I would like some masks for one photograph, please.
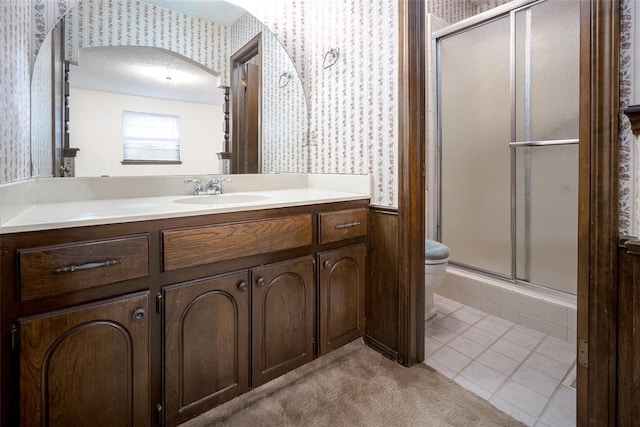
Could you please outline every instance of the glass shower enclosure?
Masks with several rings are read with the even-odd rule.
[[[520,6],[496,16],[464,24],[436,33],[437,98],[439,172],[438,238],[451,249],[451,263],[514,281],[531,283],[575,295],[577,276],[578,184],[579,34],[579,0],[514,1]]]

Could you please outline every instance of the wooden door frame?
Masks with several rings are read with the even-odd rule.
[[[229,150],[232,154],[230,167],[231,173],[235,173],[238,168],[237,160],[233,154],[238,152],[238,136],[240,133],[240,122],[235,118],[240,117],[239,109],[241,105],[239,92],[233,88],[236,84],[237,74],[246,62],[256,57],[259,64],[260,74],[258,84],[258,88],[259,98],[258,103],[259,107],[258,118],[258,154],[259,152],[258,164],[259,174],[262,170],[261,160],[262,140],[262,112],[263,65],[262,56],[263,48],[262,35],[261,31],[230,57],[231,77],[231,111],[230,116],[231,126],[230,145]]]
[[[578,287],[578,340],[585,340],[588,344],[588,368],[578,363],[577,425],[616,425],[617,294],[617,245],[619,234],[619,197],[618,174],[619,130],[619,89],[620,11],[619,2],[615,0],[591,0],[581,2],[581,55],[580,100],[580,131]]]
[[[578,339],[588,341],[588,367],[578,367],[577,425],[615,425],[616,411],[617,253],[619,226],[618,150],[620,12],[617,0],[581,0],[580,93],[579,223],[578,238]],[[409,366],[424,359],[424,281],[423,270],[425,202],[424,195],[425,95],[424,91],[425,13],[424,1],[398,0],[399,28],[398,148],[399,152],[398,226],[399,248],[399,314],[398,361]]]
[[[398,215],[398,276],[399,294],[398,361],[404,365],[409,366],[424,360],[424,347],[425,333],[424,310],[425,290],[424,277],[425,221],[425,139],[426,106],[425,92],[426,78],[425,63],[426,59],[425,26],[426,10],[424,1],[406,0],[398,0],[399,27],[398,94],[398,140],[399,162]]]

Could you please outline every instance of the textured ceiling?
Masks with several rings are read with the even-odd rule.
[[[207,20],[226,25],[231,25],[246,12],[243,8],[237,6],[221,0],[142,0],[145,2],[150,3],[163,8],[170,9],[192,16],[201,18]]]
[[[160,48],[121,46],[119,47],[103,47],[80,49],[78,65],[70,65],[70,87],[80,88],[189,102],[205,103],[221,105],[223,101],[223,91],[217,87],[217,77],[203,67],[173,53]]]

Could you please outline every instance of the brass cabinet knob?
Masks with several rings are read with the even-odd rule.
[[[247,283],[245,281],[241,281],[237,286],[239,290],[243,292],[246,291],[247,291],[248,287]]]
[[[330,268],[334,265],[333,264],[331,261],[327,260],[326,260],[323,265],[324,265],[325,268]]]
[[[265,282],[264,278],[261,277],[257,279],[256,284],[258,287],[262,287],[265,286]]]

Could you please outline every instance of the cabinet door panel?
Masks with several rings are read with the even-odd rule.
[[[366,246],[363,244],[325,252],[319,254],[320,272],[320,322],[321,354],[324,354],[363,335],[365,319],[364,313],[365,301],[365,270]]]
[[[165,288],[165,396],[167,425],[176,425],[248,390],[249,346],[248,275],[246,271],[186,283]]]
[[[67,426],[71,425],[118,426],[149,425],[148,321],[146,313],[148,309],[148,292],[120,299],[37,317],[20,320],[20,414],[21,426]]]
[[[252,382],[255,387],[313,359],[314,289],[314,268],[312,256],[295,260],[252,269],[253,315],[252,319],[253,351],[253,371]]]

